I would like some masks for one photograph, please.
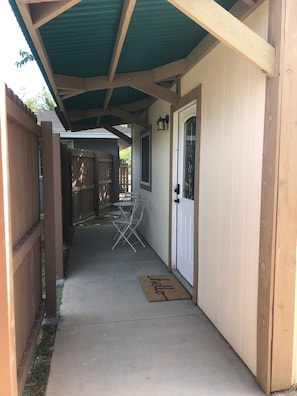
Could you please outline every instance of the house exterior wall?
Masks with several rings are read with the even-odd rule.
[[[170,106],[166,103],[162,101],[157,101],[149,110],[149,122],[152,126],[151,135],[151,191],[140,188],[140,171],[141,167],[140,148],[140,136],[141,128],[135,127],[133,134],[133,149],[132,153],[133,163],[133,190],[139,189],[141,197],[146,198],[146,206],[144,218],[140,228],[141,232],[149,243],[166,265],[168,265],[169,248],[169,189],[170,171],[169,167],[170,159],[170,134],[169,129],[166,131],[157,131],[157,126],[156,122],[160,116],[164,117],[166,114],[170,114]]]
[[[199,208],[198,275],[198,304],[223,335],[245,362],[252,372],[256,375],[257,343],[257,318],[258,270],[261,188],[266,76],[257,68],[228,49],[223,44],[219,45],[183,78],[181,84],[182,96],[199,84],[202,86],[201,105],[201,130]],[[268,24],[268,2],[265,2],[246,22],[252,29],[265,38],[267,34]]]
[[[258,271],[262,160],[266,80],[266,75],[249,62],[238,56],[222,44],[219,44],[181,80],[181,97],[201,85],[202,89],[201,100],[201,129],[198,243],[198,304],[201,308],[245,362],[252,372],[256,375],[257,343],[257,317]],[[169,265],[169,232],[170,140],[169,132],[157,132],[155,126],[160,115],[170,114],[169,105],[159,100],[150,107],[148,116],[152,129],[152,191],[140,190],[142,196],[146,197],[147,214],[142,225],[142,232],[149,243],[166,264]],[[268,23],[268,1],[266,1],[244,22],[261,36],[267,39]],[[138,169],[140,169],[140,129],[135,127],[133,139],[134,149],[133,159],[134,163],[133,186],[139,186],[140,176]]]

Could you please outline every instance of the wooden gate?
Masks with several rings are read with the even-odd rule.
[[[77,149],[70,150],[71,156],[72,190],[72,207],[73,223],[83,220],[95,215],[99,215],[99,210],[104,209],[112,205],[117,188],[114,174],[115,160],[113,154]]]
[[[99,204],[99,209],[104,209],[112,205],[113,199],[113,189],[114,185],[113,170],[113,155],[108,153],[101,153],[97,152],[96,155],[97,182],[98,188],[98,193],[97,193]]]
[[[85,150],[73,149],[71,151],[72,186],[72,197],[73,219],[73,223],[95,215],[96,211],[95,192],[96,187],[95,182],[95,156],[94,152]]]

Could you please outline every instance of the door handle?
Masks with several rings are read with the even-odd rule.
[[[178,198],[173,201],[176,203],[180,203],[180,202],[179,198]]]
[[[180,184],[177,184],[177,185],[174,191],[176,194],[180,194]]]

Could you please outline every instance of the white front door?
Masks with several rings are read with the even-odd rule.
[[[177,171],[176,204],[177,213],[176,218],[177,227],[176,242],[176,268],[187,281],[193,286],[194,258],[194,191],[195,169],[196,124],[196,104],[194,104],[179,112],[178,121],[178,150]]]

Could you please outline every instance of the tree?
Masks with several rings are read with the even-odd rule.
[[[120,151],[120,157],[121,161],[128,164],[130,170],[131,166],[131,146],[128,147]]]
[[[36,96],[32,98],[28,98],[27,95],[25,88],[22,88],[20,93],[19,94],[19,95],[25,104],[35,113],[37,113],[39,109],[40,110],[54,110],[56,106],[56,104],[52,96],[48,90],[44,85],[41,92]]]
[[[26,51],[20,50],[19,51],[19,55],[20,55],[22,59],[19,61],[15,62],[15,64],[17,67],[21,67],[25,65],[27,63],[35,60],[34,56]]]

